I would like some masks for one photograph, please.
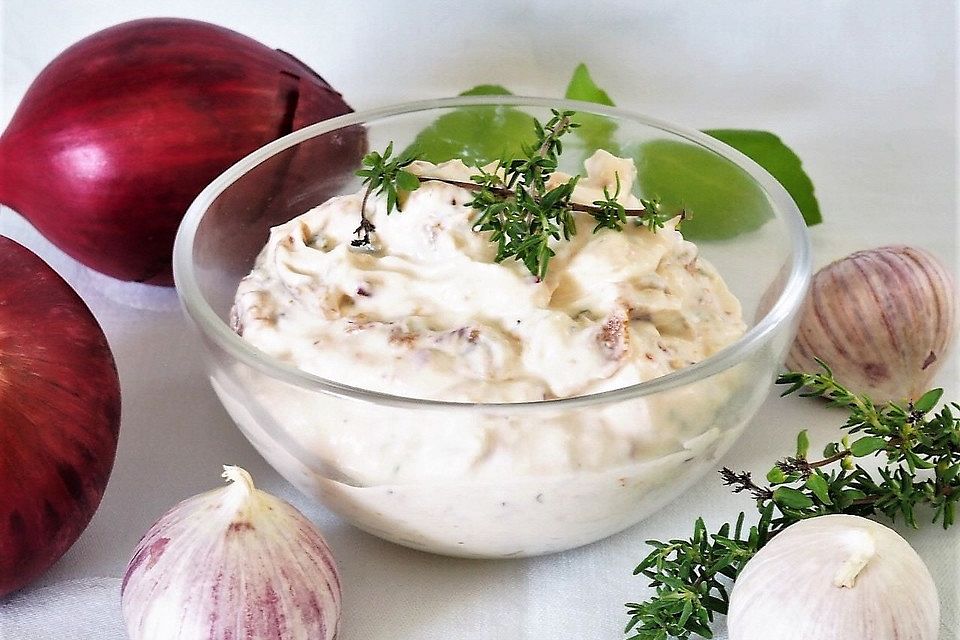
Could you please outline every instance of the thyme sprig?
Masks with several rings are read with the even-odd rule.
[[[366,187],[360,207],[360,223],[355,232],[358,237],[350,243],[355,247],[371,246],[371,233],[375,232],[375,226],[366,216],[366,208],[369,197],[373,192],[386,197],[387,211],[400,210],[399,191],[412,191],[419,187],[418,176],[404,169],[418,159],[418,153],[414,147],[392,159],[393,142],[390,142],[382,154],[375,151],[365,155],[362,161],[363,168],[357,171],[356,175],[362,177]]]
[[[550,178],[557,169],[563,147],[561,138],[579,125],[572,120],[573,111],[552,111],[552,117],[545,125],[534,119],[536,142],[523,148],[522,157],[498,162],[492,171],[476,166],[477,172],[469,182],[426,176],[418,176],[404,169],[419,158],[416,152],[407,152],[391,159],[393,143],[381,154],[374,151],[363,158],[363,168],[357,172],[366,186],[361,207],[361,219],[352,245],[356,247],[371,246],[375,227],[366,216],[366,203],[372,193],[386,196],[386,213],[400,209],[400,193],[416,190],[422,182],[437,181],[473,191],[473,198],[464,204],[478,211],[473,227],[476,232],[490,232],[490,240],[497,245],[496,262],[517,259],[538,279],[545,277],[550,260],[555,254],[553,246],[557,241],[568,240],[577,232],[573,211],[588,212],[597,222],[594,233],[606,228],[621,232],[629,217],[655,232],[674,216],[687,217],[684,211],[673,214],[663,212],[658,200],[640,199],[642,209],[627,209],[618,201],[621,191],[619,174],[614,192],[604,188],[604,197],[589,204],[573,202],[572,196],[580,175],[548,188]]]
[[[625,630],[632,640],[689,639],[693,634],[712,639],[710,626],[716,615],[727,613],[728,587],[748,560],[776,534],[802,519],[833,513],[899,518],[916,528],[920,509],[945,528],[955,524],[960,492],[960,404],[946,404],[934,413],[943,391],[935,388],[908,404],[875,404],[866,396],[854,394],[837,382],[829,368],[821,362],[825,370],[819,374],[789,373],[779,376],[777,384],[789,385],[783,395],[801,391],[802,396],[820,397],[849,411],[841,440],[827,444],[820,459],[809,459],[809,440],[806,430],[798,434],[795,454],[778,460],[766,475],[766,484],[756,483],[749,472],[736,472],[725,467],[720,473],[723,482],[735,492],[747,492],[755,499],[759,517],[756,525],[745,528],[746,513],[740,513],[734,525],[725,524],[715,533],[709,533],[702,519],[697,519],[691,538],[666,541],[647,541],[652,550],[633,573],[648,578],[655,594],[642,603],[627,603],[628,622]],[[858,458],[880,458],[876,472],[859,465]]]
[[[555,255],[550,240],[569,240],[576,232],[571,200],[579,175],[548,190],[546,184],[557,167],[562,147],[561,136],[579,126],[571,120],[572,111],[553,111],[553,117],[544,125],[534,121],[537,138],[535,145],[524,148],[524,157],[498,163],[497,170],[490,172],[482,171],[471,178],[483,186],[467,204],[480,213],[474,224],[474,230],[491,232],[491,240],[497,244],[496,262],[513,258],[523,263],[531,273],[541,279],[545,276],[550,259]],[[501,195],[501,190],[512,192],[506,198]]]

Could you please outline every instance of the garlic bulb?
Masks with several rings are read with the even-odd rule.
[[[777,535],[748,562],[736,580],[731,596],[727,621],[730,640],[894,640],[936,640],[939,626],[939,603],[932,577],[920,558],[904,539],[887,527],[858,516],[835,514],[816,517],[793,524]]]
[[[955,330],[958,296],[949,272],[928,252],[905,246],[890,246],[855,253],[823,268],[813,278],[810,291],[802,309],[798,335],[787,357],[786,365],[790,370],[811,372],[819,369],[814,356],[824,361],[833,369],[836,377],[855,392],[867,394],[876,402],[915,400],[924,392],[948,349]]]
[[[331,640],[338,631],[341,601],[339,575],[330,550],[317,528],[290,504],[255,488],[249,474],[239,467],[225,466],[223,475],[231,484],[187,499],[166,513],[142,538],[127,568],[122,587],[122,612],[131,640],[197,640],[201,639],[290,640]]]

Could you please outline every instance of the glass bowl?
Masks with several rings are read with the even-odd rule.
[[[798,309],[809,282],[810,264],[805,228],[796,206],[780,184],[747,157],[704,134],[618,109],[578,102],[509,96],[475,96],[412,103],[334,118],[287,135],[244,158],[209,185],[189,208],[178,233],[174,254],[175,284],[186,312],[198,330],[212,387],[239,428],[265,459],[291,483],[361,529],[401,545],[442,554],[469,557],[518,557],[554,552],[593,542],[629,527],[676,498],[705,474],[734,443],[765,397],[794,333]],[[642,150],[670,144],[715,164],[727,178],[716,179],[687,164],[660,174],[729,201],[731,181],[748,187],[753,229],[697,244],[741,302],[748,331],[737,342],[701,362],[642,384],[578,397],[506,404],[463,403],[411,398],[357,388],[306,373],[258,351],[230,329],[229,316],[238,281],[249,272],[272,227],[309,210],[334,195],[356,192],[361,184],[354,174],[366,149],[383,149],[391,140],[400,150],[439,118],[452,114],[495,140],[500,124],[519,113],[547,120],[551,109],[571,109],[585,119],[585,135],[565,137],[563,158],[582,159],[597,141],[642,155]],[[560,168],[577,174],[576,162]],[[459,140],[445,140],[456,151]]]

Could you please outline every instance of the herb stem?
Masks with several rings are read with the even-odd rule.
[[[826,466],[844,459],[853,453],[848,449],[839,452],[831,456],[815,462],[809,462],[805,465],[812,469]]]
[[[477,183],[430,176],[417,176],[421,183],[433,181],[440,182],[465,189],[474,192],[480,191],[484,189],[488,189],[497,195],[504,198],[514,197],[516,194],[514,190],[504,187],[487,187]],[[575,210],[588,213],[597,213],[601,212],[601,208],[593,205],[583,203],[571,202],[570,207]],[[639,209],[624,209],[625,215],[640,217],[653,215],[648,209],[643,208]],[[686,214],[681,210],[677,215],[682,217]]]
[[[368,184],[363,196],[360,209],[360,222],[354,233],[358,238],[352,241],[351,245],[355,247],[371,246],[370,234],[376,231],[376,227],[366,216],[366,208],[367,202],[372,190],[371,186]]]
[[[566,112],[562,114],[554,127],[548,129],[548,133],[544,138],[536,154],[542,157],[548,156],[552,148],[561,135],[568,129],[571,123],[570,113]]]

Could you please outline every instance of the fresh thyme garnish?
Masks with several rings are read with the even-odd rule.
[[[783,395],[803,390],[801,395],[821,397],[850,411],[841,440],[827,445],[820,460],[808,459],[809,441],[805,430],[798,435],[795,455],[778,460],[767,475],[768,487],[756,483],[748,472],[720,471],[723,482],[737,492],[748,492],[756,501],[759,517],[757,524],[745,529],[746,514],[740,513],[734,525],[725,524],[714,534],[708,532],[702,519],[697,519],[691,539],[647,542],[653,549],[634,571],[648,578],[656,593],[645,602],[626,604],[630,618],[625,630],[633,640],[689,639],[693,633],[712,639],[710,625],[715,615],[727,613],[728,587],[749,559],[776,534],[802,519],[833,513],[901,518],[916,528],[918,507],[932,512],[932,520],[947,528],[955,523],[956,506],[960,499],[960,417],[953,415],[960,407],[954,402],[933,413],[943,390],[933,389],[905,407],[898,404],[875,405],[869,398],[851,393],[835,380],[831,371],[823,362],[823,374],[788,373],[780,376],[776,382],[790,386]],[[854,461],[869,456],[882,456],[881,466],[874,473]]]
[[[375,227],[366,216],[366,204],[371,193],[375,190],[377,194],[386,196],[388,213],[395,208],[400,211],[398,190],[411,191],[419,187],[418,176],[404,169],[417,159],[416,149],[409,149],[396,158],[391,159],[394,144],[390,142],[382,155],[375,151],[365,155],[361,163],[366,167],[357,171],[356,175],[361,176],[366,187],[361,204],[360,223],[354,233],[359,237],[351,242],[353,247],[371,246],[370,234],[375,232]]]
[[[497,172],[483,172],[471,178],[482,186],[468,205],[480,212],[474,226],[475,230],[491,232],[491,240],[497,244],[496,262],[514,258],[522,262],[532,274],[541,279],[545,276],[549,260],[556,254],[549,245],[552,238],[568,240],[577,232],[570,201],[579,176],[573,178],[548,190],[546,184],[550,176],[558,167],[558,156],[562,151],[561,135],[578,126],[571,121],[572,112],[555,112],[545,126],[534,120],[537,142],[533,147],[524,148],[525,157],[498,163]],[[500,189],[512,192],[512,196],[502,197]]]
[[[628,216],[634,217],[637,223],[655,232],[673,217],[687,215],[682,211],[673,215],[662,212],[659,201],[640,199],[642,209],[626,209],[618,200],[621,192],[619,177],[614,192],[604,189],[604,198],[589,204],[572,202],[572,197],[579,175],[548,189],[547,185],[557,168],[562,148],[561,137],[578,126],[572,119],[573,111],[553,111],[553,117],[544,125],[534,120],[536,142],[523,148],[523,157],[498,162],[492,171],[479,167],[470,182],[416,175],[404,169],[419,158],[415,152],[408,152],[391,160],[393,143],[381,154],[374,151],[363,158],[363,168],[357,172],[366,186],[361,207],[361,220],[352,243],[355,247],[371,246],[371,234],[376,230],[365,214],[368,197],[373,192],[386,196],[386,212],[399,211],[399,191],[415,191],[423,181],[439,181],[470,190],[475,196],[465,204],[479,212],[473,230],[490,232],[490,238],[497,246],[496,262],[512,258],[522,262],[532,274],[541,279],[545,276],[550,259],[555,255],[551,242],[570,239],[577,231],[573,211],[588,212],[597,222],[594,233],[604,229],[622,231]]]

